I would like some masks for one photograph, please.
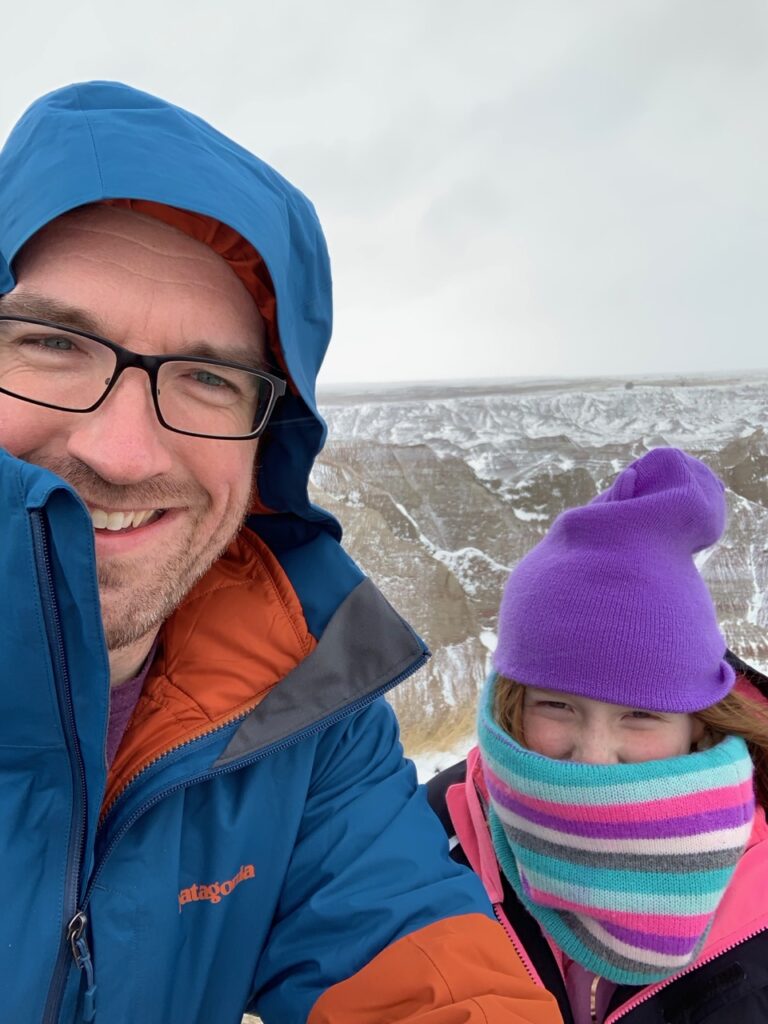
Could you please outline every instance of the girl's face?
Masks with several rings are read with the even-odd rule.
[[[673,757],[689,753],[703,736],[704,724],[690,714],[652,712],[617,705],[556,691],[527,686],[524,692],[522,722],[525,746],[536,752],[553,759],[598,764],[633,763]]]

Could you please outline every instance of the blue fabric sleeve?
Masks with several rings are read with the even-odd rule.
[[[328,731],[318,745],[313,777],[302,824],[267,948],[258,968],[253,1008],[269,1024],[303,1023],[316,1000],[328,987],[354,974],[390,943],[426,925],[453,915],[478,912],[494,917],[477,876],[450,859],[445,833],[428,805],[423,787],[418,787],[413,764],[404,759],[394,714],[384,699]]]

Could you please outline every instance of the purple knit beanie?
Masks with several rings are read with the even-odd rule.
[[[517,681],[621,705],[662,712],[693,712],[720,701],[733,686],[734,672],[724,659],[726,647],[708,589],[693,562],[693,554],[716,543],[724,530],[726,511],[723,483],[701,462],[676,448],[656,448],[625,469],[608,489],[585,506],[568,510],[558,516],[545,538],[518,564],[509,577],[500,607],[495,667],[500,674]]]

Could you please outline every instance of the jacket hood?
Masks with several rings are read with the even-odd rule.
[[[330,269],[325,241],[312,203],[272,168],[197,117],[165,101],[117,82],[92,82],[64,87],[37,100],[14,127],[0,155],[0,295],[15,288],[14,260],[24,244],[49,221],[79,206],[108,199],[143,199],[203,214],[230,226],[262,255],[275,289],[279,342],[293,388],[281,399],[260,442],[257,484],[260,501],[271,513],[251,516],[250,524],[277,552],[308,541],[322,531],[339,540],[342,531],[333,516],[309,502],[307,487],[311,467],[324,442],[327,428],[316,407],[315,380],[330,338],[332,313]]]

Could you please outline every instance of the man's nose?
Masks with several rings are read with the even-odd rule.
[[[158,421],[152,399],[148,377],[142,370],[130,369],[125,371],[102,405],[92,413],[76,415],[74,425],[69,433],[68,450],[70,454],[89,466],[104,479],[115,484],[134,484],[168,472],[173,468],[173,462],[168,443],[172,435]]]

